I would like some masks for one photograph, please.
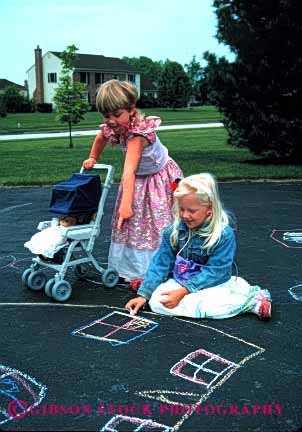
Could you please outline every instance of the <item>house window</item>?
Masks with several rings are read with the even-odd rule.
[[[105,78],[104,73],[95,73],[95,84],[101,84],[105,82]]]
[[[80,72],[80,82],[82,83],[89,84],[90,82],[90,74],[87,72]]]
[[[57,73],[48,73],[48,83],[56,83],[57,81]]]
[[[135,83],[135,74],[128,74],[128,81],[133,82],[131,83]]]
[[[126,78],[125,74],[112,74],[111,77],[111,79],[115,79],[117,80],[124,81]]]

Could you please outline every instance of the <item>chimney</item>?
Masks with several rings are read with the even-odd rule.
[[[38,44],[35,50],[35,65],[36,83],[35,102],[38,103],[43,103],[44,101],[43,79],[43,74],[42,55],[42,51],[39,46]]]

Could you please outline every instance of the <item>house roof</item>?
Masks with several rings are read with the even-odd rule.
[[[141,87],[141,91],[152,91],[154,92],[158,90],[156,86],[148,77],[141,75],[141,84],[140,82]]]
[[[6,79],[0,79],[0,90],[7,88],[9,86],[14,86],[21,90],[25,90],[25,87],[16,83],[10,81]]]
[[[75,63],[75,69],[91,69],[103,71],[126,72],[131,72],[135,73],[136,69],[131,65],[130,65],[125,61],[118,58],[110,57],[106,57],[102,55],[84,54],[78,54],[77,52],[77,57]],[[59,52],[51,51],[51,53],[60,58],[61,53]]]

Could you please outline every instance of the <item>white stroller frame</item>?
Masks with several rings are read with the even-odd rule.
[[[78,278],[84,278],[87,272],[83,266],[83,264],[91,263],[102,276],[102,281],[105,286],[109,287],[113,287],[118,283],[119,275],[115,270],[111,269],[106,270],[100,266],[92,254],[96,238],[99,236],[101,223],[104,213],[104,207],[111,184],[113,183],[114,169],[111,165],[99,164],[95,164],[92,169],[107,170],[106,180],[102,186],[102,191],[95,219],[88,224],[77,225],[60,229],[68,242],[64,248],[68,247],[62,264],[56,264],[50,261],[45,261],[39,258],[38,256],[32,259],[33,264],[23,272],[22,279],[23,284],[28,288],[35,291],[41,291],[44,287],[46,295],[62,302],[69,299],[72,292],[72,288],[69,282],[64,280],[67,270],[73,267],[75,273]],[[39,267],[45,267],[50,268],[56,271],[55,276],[47,281],[47,276]],[[38,228],[40,231],[52,225],[50,221],[39,222]],[[86,256],[81,258],[73,259],[72,258],[74,252],[84,252]],[[80,173],[85,172],[82,166]]]

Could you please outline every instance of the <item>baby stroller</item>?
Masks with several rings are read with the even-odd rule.
[[[46,295],[60,302],[68,301],[72,292],[71,284],[64,279],[68,270],[72,268],[77,278],[85,278],[88,272],[88,264],[92,264],[101,275],[102,283],[107,287],[113,287],[118,283],[119,275],[115,270],[102,268],[92,254],[95,242],[100,233],[100,228],[104,210],[104,206],[113,177],[114,169],[111,165],[95,164],[92,169],[101,170],[107,170],[105,181],[102,188],[99,175],[95,174],[85,174],[83,167],[79,174],[74,174],[70,179],[54,186],[49,211],[65,215],[76,215],[83,223],[79,225],[75,225],[61,229],[67,245],[62,249],[60,263],[56,260],[45,260],[37,256],[33,258],[31,266],[22,273],[22,284],[28,288],[35,291],[45,290]],[[47,281],[47,275],[40,269],[44,267],[52,269],[56,272],[54,277]],[[38,230],[43,230],[51,226],[51,221],[39,222]],[[95,213],[95,217],[85,224],[85,216]]]

